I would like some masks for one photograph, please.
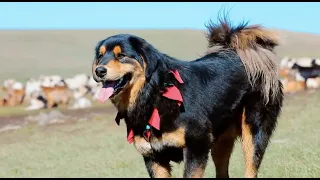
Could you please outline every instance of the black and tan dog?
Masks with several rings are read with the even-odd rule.
[[[100,92],[100,101],[104,102],[109,98],[118,110],[116,120],[119,125],[120,119],[124,119],[127,127],[128,142],[133,142],[135,147],[143,157],[150,177],[171,177],[171,171],[170,162],[185,162],[183,177],[203,177],[210,150],[216,169],[216,177],[229,177],[228,167],[235,140],[241,137],[245,163],[245,177],[257,177],[257,173],[262,160],[270,138],[276,126],[277,119],[281,110],[283,99],[282,85],[278,78],[277,68],[273,48],[278,45],[275,35],[259,26],[248,26],[244,24],[234,27],[224,18],[217,24],[211,23],[207,26],[209,47],[205,56],[190,62],[179,60],[162,53],[142,38],[127,34],[120,34],[109,37],[99,42],[96,48],[96,56],[92,67],[94,79],[98,82],[103,82],[104,86]]]

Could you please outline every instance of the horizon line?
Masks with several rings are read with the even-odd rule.
[[[101,31],[105,30],[110,31],[131,31],[129,30],[136,31],[177,31],[181,30],[200,31],[204,31],[208,30],[204,27],[205,28],[196,28],[192,27],[194,28],[0,28],[0,32],[3,31]],[[316,35],[320,35],[320,33],[310,32],[302,31],[298,31],[290,30],[282,28],[275,28],[263,26],[266,28],[272,30],[284,31],[296,33],[311,34]]]

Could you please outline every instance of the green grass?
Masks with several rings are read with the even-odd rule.
[[[0,177],[148,177],[141,157],[131,144],[126,143],[126,133],[124,123],[117,127],[114,121],[115,113],[111,113],[106,116],[97,116],[91,120],[78,122],[74,124],[56,125],[48,127],[41,127],[33,125],[14,131],[2,133],[0,140]],[[320,91],[312,94],[301,94],[294,96],[286,97],[283,111],[276,131],[268,148],[261,166],[259,177],[278,177],[285,178],[307,177],[311,178],[320,177],[320,155],[319,126],[320,122],[319,113],[320,103],[319,105]],[[244,171],[244,165],[242,152],[238,141],[231,159],[230,168],[230,177],[243,177]],[[213,164],[211,158],[205,172],[205,177],[214,177],[215,173]],[[183,168],[183,164],[173,164],[174,169],[173,176],[178,177],[182,176]]]
[[[36,113],[39,111],[35,111],[31,112],[25,111],[23,106],[18,106],[14,107],[1,107],[0,110],[0,115],[3,116],[19,115],[23,115],[31,113],[34,114],[32,113]]]

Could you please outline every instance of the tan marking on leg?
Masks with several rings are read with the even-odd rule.
[[[190,178],[202,178],[204,174],[205,168],[206,167],[198,167],[193,173],[192,177]]]
[[[101,47],[100,45],[99,51],[99,55],[104,55],[107,49],[106,48],[103,44]]]
[[[175,145],[173,146],[183,148],[185,145],[185,129],[181,127],[178,128],[178,129],[172,132],[167,133],[163,133],[162,137],[162,141],[169,145]]]
[[[153,163],[152,166],[152,168],[154,175],[155,178],[171,178],[171,175],[168,168],[156,163]]]
[[[241,137],[242,135],[242,147],[245,159],[245,177],[248,178],[256,178],[257,176],[257,168],[255,167],[253,157],[254,159],[254,147],[252,134],[250,128],[250,126],[245,122],[246,118],[245,113],[245,108],[243,111],[241,128],[242,132]]]
[[[152,151],[150,143],[146,141],[143,137],[137,136],[135,136],[134,139],[134,145],[138,152],[144,156],[148,157],[148,156],[152,154]]]
[[[162,137],[159,138],[151,137],[151,140],[152,148],[159,151],[163,149],[164,146],[166,146],[180,148],[184,148],[185,146],[185,129],[181,127],[179,127],[179,128],[172,132],[164,133],[163,132]]]
[[[237,125],[231,125],[214,143],[211,149],[211,153],[212,159],[216,168],[216,177],[219,178],[228,178],[229,176],[229,161],[234,147],[234,143],[239,134],[239,132],[236,126]]]
[[[225,140],[217,142],[215,144],[211,150],[211,154],[216,170],[216,177],[219,178],[228,178],[229,176],[229,161],[233,150],[235,139],[228,139],[230,140]]]

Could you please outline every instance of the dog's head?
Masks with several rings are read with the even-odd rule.
[[[93,79],[97,82],[103,84],[103,87],[100,91],[99,101],[104,102],[109,98],[119,109],[126,110],[132,105],[133,105],[137,97],[138,93],[144,86],[147,78],[152,75],[152,70],[156,65],[156,61],[149,60],[148,54],[153,48],[143,39],[129,34],[117,34],[119,35],[112,36],[99,42],[96,47],[95,52],[95,56],[92,67]]]

